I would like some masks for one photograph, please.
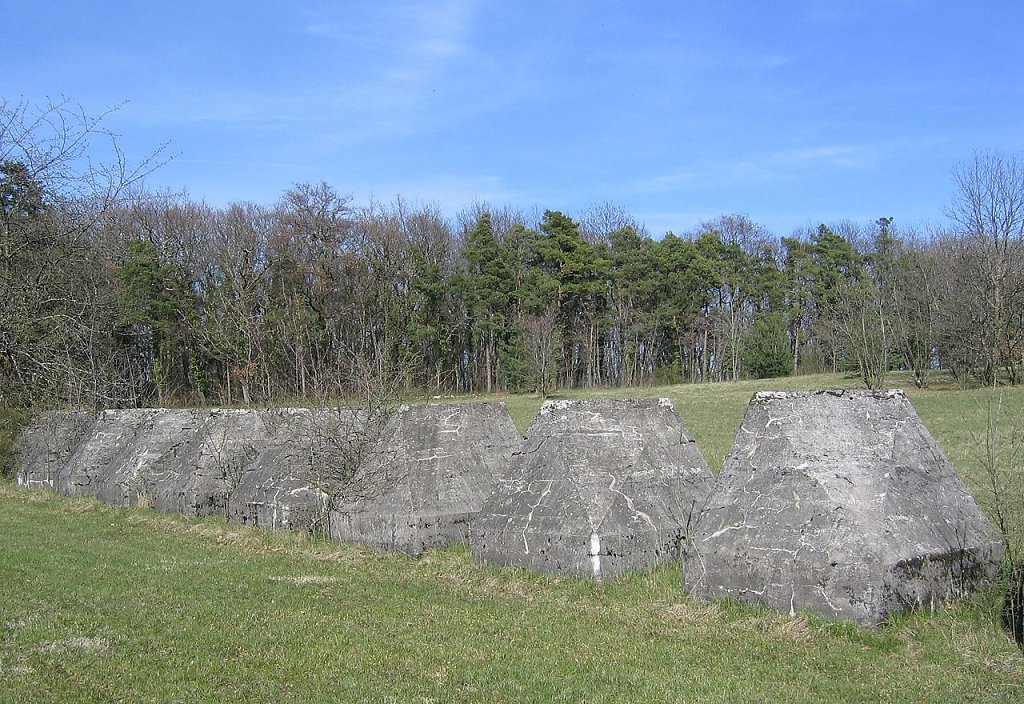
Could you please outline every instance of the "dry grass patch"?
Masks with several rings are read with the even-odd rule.
[[[19,619],[15,620],[11,620],[3,622],[3,627],[5,630],[14,631],[23,629],[28,627],[29,623],[26,619]]]
[[[719,623],[723,618],[723,610],[717,602],[711,601],[700,601],[694,599],[666,606],[660,605],[656,607],[664,617],[688,626],[708,627],[713,624]]]
[[[54,642],[45,642],[41,644],[40,648],[43,652],[59,654],[64,654],[73,651],[95,654],[102,653],[108,651],[110,647],[109,643],[105,638],[96,636],[88,637],[76,637]]]
[[[305,575],[301,576],[271,576],[266,578],[268,582],[286,583],[298,586],[316,585],[318,586],[334,584],[340,580],[336,577],[321,575]]]
[[[802,616],[790,618],[770,612],[758,610],[743,616],[729,615],[728,610],[715,601],[706,601],[695,599],[690,599],[686,601],[669,605],[656,605],[656,609],[663,617],[688,629],[702,629],[715,630],[720,629],[724,621],[729,623],[728,629],[739,638],[744,639],[755,637],[786,640],[795,643],[806,644],[816,641],[819,636],[818,631],[807,617]]]

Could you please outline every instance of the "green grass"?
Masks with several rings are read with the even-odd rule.
[[[667,397],[673,401],[713,471],[719,471],[733,443],[748,403],[755,392],[766,390],[788,391],[836,388],[863,389],[860,377],[848,374],[820,374],[763,380],[748,380],[728,383],[681,385],[632,389],[591,389],[566,392],[550,398],[592,398]],[[944,377],[938,376],[927,389],[915,389],[908,375],[895,373],[888,376],[888,388],[901,388],[907,393],[919,415],[943,449],[972,486],[972,490],[979,488],[983,440],[990,403],[1002,402],[1002,421],[1005,427],[1015,422],[1019,429],[1024,416],[1024,386],[960,390]],[[544,401],[536,395],[496,395],[488,398],[505,402],[517,426],[524,433]]]
[[[668,567],[605,584],[477,565],[462,547],[429,553],[418,560],[289,534],[270,534],[209,519],[193,520],[141,510],[118,510],[91,501],[29,491],[0,482],[0,702],[45,701],[498,701],[1024,701],[1024,657],[999,628],[993,594],[932,614],[911,614],[876,632],[806,615],[793,620],[769,611],[733,603],[690,600],[681,593],[679,570]],[[584,396],[667,396],[673,400],[715,469],[729,450],[750,395],[761,388],[856,387],[858,382],[838,375],[759,382],[587,392]],[[920,414],[975,490],[982,486],[976,436],[985,429],[989,391],[908,390]],[[523,431],[542,402],[536,397],[503,397]],[[1004,407],[1024,408],[1024,388],[1004,392]]]
[[[664,568],[604,585],[476,565],[463,547],[433,552],[418,560],[291,535],[262,533],[212,520],[196,521],[139,510],[117,510],[86,500],[28,491],[5,484],[0,489],[3,570],[0,579],[0,700],[6,701],[540,701],[1015,701],[1024,695],[1024,661],[979,604],[967,604],[930,616],[913,614],[878,632],[807,617],[792,620],[768,611],[729,603],[691,601],[680,595],[678,571]]]
[[[823,388],[858,388],[859,380],[848,375],[830,374],[731,383],[678,385],[625,389],[617,388],[572,390],[553,395],[549,399],[604,398],[637,398],[666,397],[672,400],[714,471],[720,468],[732,444],[748,403],[754,393],[761,390],[809,390]],[[520,431],[524,434],[543,403],[543,399],[536,395],[498,394],[471,398],[504,401]]]

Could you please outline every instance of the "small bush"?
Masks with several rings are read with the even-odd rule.
[[[1018,645],[1024,647],[1024,566],[1018,566],[1009,571],[1008,583],[1004,599],[1002,616],[1004,626]]]
[[[681,363],[677,355],[670,365],[662,366],[655,369],[653,377],[653,386],[666,386],[679,384],[683,382]]]
[[[6,480],[13,478],[17,468],[16,459],[14,455],[14,442],[21,429],[27,422],[30,414],[24,409],[0,409],[0,477]]]
[[[786,327],[781,315],[767,314],[759,317],[743,340],[741,359],[744,369],[755,379],[781,377],[791,375],[795,366]]]

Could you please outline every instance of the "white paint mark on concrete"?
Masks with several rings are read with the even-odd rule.
[[[600,552],[601,548],[600,537],[596,532],[591,534],[590,539],[590,553],[593,578],[600,580],[601,576],[601,561]]]

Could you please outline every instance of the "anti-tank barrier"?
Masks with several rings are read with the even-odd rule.
[[[341,409],[146,409],[39,413],[17,439],[18,483],[74,495],[90,495],[119,506],[144,506],[191,515],[222,513],[230,520],[271,529],[322,530],[333,537],[411,553],[467,540],[476,559],[602,580],[677,559],[683,562],[685,587],[693,597],[725,596],[767,603],[788,614],[804,609],[872,626],[905,609],[938,606],[993,579],[1002,551],[994,530],[902,393],[830,391],[807,393],[759,393],[753,398],[722,473],[713,479],[686,426],[668,400],[550,402],[535,419],[523,443],[503,404],[439,404],[401,408],[378,433],[363,432],[364,415]]]

